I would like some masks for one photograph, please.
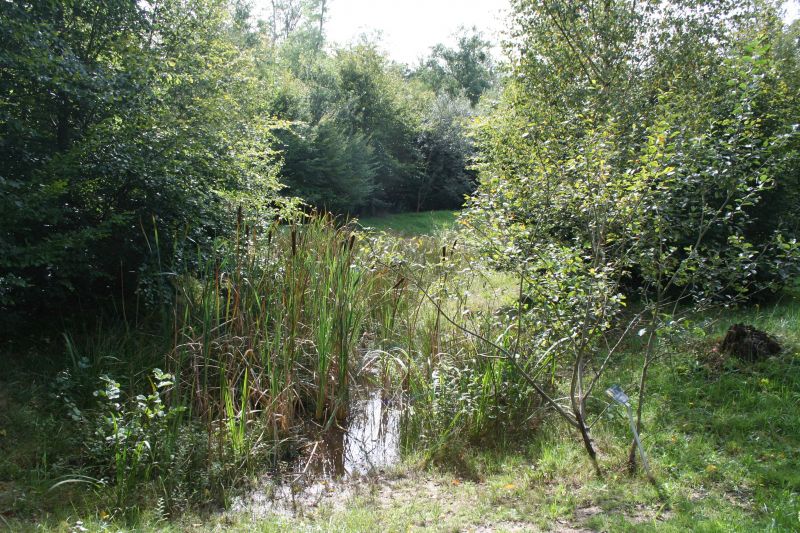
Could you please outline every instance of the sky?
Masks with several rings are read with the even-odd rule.
[[[789,0],[784,3],[784,7],[786,11],[785,18],[786,22],[791,22],[797,19],[800,14],[800,0]]]
[[[508,0],[330,0],[330,14],[326,24],[326,31],[329,40],[342,44],[348,43],[363,33],[372,34],[378,29],[382,35],[382,46],[394,60],[414,65],[420,57],[426,56],[430,48],[440,42],[454,44],[452,36],[460,26],[470,27],[475,26],[484,33],[484,37],[496,42],[502,23],[501,11],[508,8]]]
[[[461,25],[466,27],[477,26],[490,41],[497,42],[504,26],[502,14],[508,9],[509,0],[330,0],[330,9],[326,29],[329,40],[341,44],[349,43],[364,33],[372,35],[377,29],[382,35],[382,46],[394,60],[414,65],[421,57],[426,56],[430,48],[438,43],[454,44],[453,35]],[[790,0],[785,3],[787,23],[797,19],[800,14],[800,0]]]

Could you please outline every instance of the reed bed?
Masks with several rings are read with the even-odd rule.
[[[407,448],[436,450],[455,437],[481,435],[517,412],[529,412],[530,396],[512,366],[492,356],[493,347],[453,326],[443,315],[457,317],[487,338],[510,343],[511,333],[492,313],[492,301],[482,302],[483,311],[468,296],[477,271],[470,268],[471,260],[452,239],[444,236],[409,238],[359,232],[356,225],[327,216],[311,216],[293,223],[276,223],[256,231],[240,220],[234,235],[216,242],[213,253],[198,253],[184,273],[170,275],[175,296],[151,338],[170,344],[165,361],[152,357],[152,343],[137,349],[137,333],[124,329],[118,344],[127,347],[124,368],[110,366],[98,355],[91,366],[117,377],[122,384],[105,375],[98,405],[83,413],[93,443],[88,472],[116,488],[115,506],[125,507],[143,483],[155,489],[169,508],[181,507],[180,501],[225,502],[230,489],[281,460],[295,456],[311,421],[321,430],[346,421],[352,391],[367,380],[404,400],[402,444]],[[108,341],[87,345],[87,351],[100,353]],[[69,345],[76,361],[83,350],[71,341]]]
[[[175,309],[175,347],[168,359],[168,370],[177,376],[176,400],[188,407],[190,415],[205,421],[211,437],[221,440],[220,446],[246,454],[246,434],[251,427],[261,437],[278,438],[304,419],[312,419],[323,426],[346,418],[353,371],[369,348],[374,348],[393,334],[411,292],[394,270],[374,260],[373,251],[354,227],[328,216],[316,216],[294,224],[275,225],[257,234],[241,225],[234,238],[218,247],[216,255],[199,260],[199,273],[186,273],[177,280],[178,293]]]

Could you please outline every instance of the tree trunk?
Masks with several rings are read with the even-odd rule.
[[[592,442],[588,427],[586,425],[581,413],[576,413],[576,418],[578,423],[578,427],[582,437],[584,447],[588,455],[598,477],[602,477],[602,473],[597,460],[597,455]]]

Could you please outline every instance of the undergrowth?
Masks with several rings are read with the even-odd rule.
[[[235,494],[258,485],[260,476],[295,456],[310,422],[321,428],[346,420],[349,394],[365,380],[399,393],[405,400],[402,439],[411,479],[424,475],[446,488],[447,503],[433,509],[420,492],[405,496],[428,516],[423,525],[458,528],[515,521],[540,528],[560,518],[602,529],[645,528],[643,513],[657,526],[679,529],[696,523],[709,530],[763,528],[792,531],[798,520],[798,416],[795,408],[800,392],[800,305],[790,291],[778,305],[693,317],[663,344],[651,381],[641,434],[660,486],[657,490],[629,474],[625,460],[630,438],[627,418],[598,391],[589,401],[592,429],[605,475],[594,477],[574,435],[555,419],[514,365],[496,354],[495,345],[510,349],[519,342],[513,279],[480,268],[454,234],[402,239],[380,234],[364,234],[329,218],[314,218],[303,224],[275,226],[260,234],[244,229],[218,246],[218,255],[194,259],[196,268],[167,276],[174,295],[169,307],[137,322],[99,321],[93,329],[70,328],[61,338],[31,340],[0,387],[0,516],[12,529],[107,529],[213,528]],[[323,510],[304,519],[283,521],[283,526],[367,530],[377,523],[398,531],[420,524],[406,512],[361,494],[344,510]],[[785,348],[781,356],[755,364],[720,357],[713,347],[728,325],[742,320],[778,335]],[[641,339],[632,335],[597,390],[616,383],[635,391]],[[554,394],[562,384],[564,370],[553,361],[548,384]],[[224,528],[270,528],[236,516]],[[479,336],[471,335],[448,322],[452,316]],[[63,351],[63,356],[39,357],[40,350]],[[599,508],[586,517],[580,509]]]

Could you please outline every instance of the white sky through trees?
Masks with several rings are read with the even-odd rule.
[[[381,35],[381,45],[392,59],[412,65],[420,58],[427,55],[431,47],[438,43],[454,44],[452,36],[460,26],[469,27],[475,26],[484,33],[484,37],[494,42],[499,42],[499,34],[504,28],[503,18],[509,7],[509,0],[329,0],[329,15],[326,22],[326,32],[329,40],[339,44],[346,44],[356,39],[362,34],[373,35],[378,31]],[[784,3],[787,23],[800,17],[800,0],[789,0]]]
[[[330,0],[330,15],[326,23],[326,31],[329,41],[341,44],[349,43],[363,33],[371,36],[377,31],[382,34],[381,45],[393,60],[414,65],[419,58],[427,55],[429,48],[440,42],[455,44],[451,37],[461,26],[470,27],[475,26],[484,33],[484,37],[494,42],[498,42],[497,33],[502,29],[503,19],[502,12],[506,11],[509,5],[507,0]]]
[[[800,15],[800,0],[789,0],[784,3],[784,8],[786,11],[784,18],[787,23],[790,23],[797,19]]]

